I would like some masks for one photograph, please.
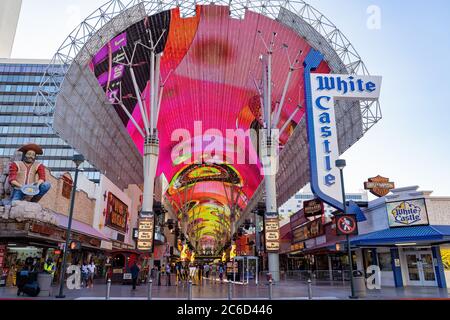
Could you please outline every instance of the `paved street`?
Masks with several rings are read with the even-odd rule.
[[[385,300],[406,299],[448,299],[450,296],[450,289],[428,288],[423,287],[415,288],[403,288],[399,289],[386,287],[381,290],[376,290],[368,291],[365,299],[374,300],[387,299]],[[273,298],[281,300],[308,300],[308,286],[303,282],[291,281],[293,282],[282,282],[273,286]],[[193,285],[192,292],[193,299],[218,300],[226,300],[228,296],[228,284],[209,281],[205,280],[202,285]],[[313,299],[326,300],[335,300],[348,299],[350,291],[349,286],[335,283],[331,284],[322,283],[312,285]],[[263,300],[269,298],[269,291],[266,282],[259,285],[247,285],[235,284],[233,287],[233,299]],[[71,290],[65,289],[66,299],[77,300],[92,300],[105,299],[106,293],[106,285],[103,283],[98,283],[92,288],[83,288],[79,290]],[[123,285],[112,285],[110,293],[111,299],[142,300],[147,298],[147,287],[144,285],[138,286],[135,291],[131,291],[131,286]],[[181,284],[177,286],[153,286],[152,293],[153,299],[174,299],[179,300],[188,298],[188,289],[186,284]],[[0,288],[0,299],[17,299],[16,288]],[[54,297],[58,291],[58,287],[53,287],[53,294],[49,297],[42,297],[32,298],[20,295],[20,299],[55,299]]]

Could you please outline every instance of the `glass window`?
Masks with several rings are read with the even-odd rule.
[[[391,253],[389,252],[385,252],[387,253],[378,253],[378,258],[379,266],[381,271],[392,271],[392,264]]]

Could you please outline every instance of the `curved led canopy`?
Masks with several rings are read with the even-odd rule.
[[[143,137],[134,124],[144,125],[138,102],[141,98],[146,113],[150,113],[151,93],[149,80],[151,75],[149,46],[156,44],[156,53],[161,55],[159,64],[161,93],[159,110],[149,118],[158,116],[157,128],[160,145],[157,175],[163,175],[170,183],[166,196],[179,213],[179,219],[186,213],[190,218],[189,231],[197,236],[201,245],[210,244],[222,236],[223,229],[230,230],[230,217],[244,211],[257,192],[260,198],[261,166],[258,157],[258,137],[250,134],[249,129],[259,129],[263,125],[260,94],[257,87],[261,80],[261,54],[266,53],[268,44],[274,42],[273,63],[272,114],[279,119],[281,153],[280,158],[281,170],[277,176],[277,183],[280,187],[279,201],[285,201],[307,182],[307,148],[303,106],[305,102],[302,62],[312,48],[321,51],[326,59],[316,72],[367,73],[365,66],[346,38],[322,15],[303,1],[217,1],[213,4],[205,1],[129,1],[111,0],[83,23],[58,52],[43,81],[36,108],[41,114],[54,113],[54,129],[117,184],[142,183],[142,161]],[[376,104],[340,103],[337,107],[338,134],[341,153],[382,117]],[[62,87],[54,92],[44,91],[46,84],[59,75],[65,77]],[[133,68],[140,96],[136,96],[130,62]],[[215,216],[216,212],[224,212],[227,222],[223,223]],[[287,77],[294,64],[296,68],[288,82]],[[283,99],[283,108],[278,109]]]

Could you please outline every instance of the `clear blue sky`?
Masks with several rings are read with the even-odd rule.
[[[400,187],[418,185],[424,190],[434,190],[436,195],[450,195],[450,89],[450,0],[413,1],[401,0],[308,0],[311,4],[328,17],[349,39],[362,57],[371,73],[383,76],[382,99],[383,120],[368,132],[366,136],[343,155],[348,164],[346,171],[346,187],[348,191],[357,191],[363,187],[363,182],[369,177],[380,174],[389,177]],[[74,27],[105,1],[101,0],[24,0],[13,54],[13,58],[38,58],[49,59]],[[381,9],[381,29],[372,30],[367,27],[367,7],[375,5]]]

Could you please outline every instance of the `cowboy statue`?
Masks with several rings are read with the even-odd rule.
[[[46,174],[44,165],[36,161],[36,156],[44,154],[42,148],[36,144],[28,144],[21,147],[18,151],[22,152],[22,161],[15,161],[10,164],[9,171],[9,182],[12,188],[11,197],[11,201],[24,200],[28,200],[32,202],[39,202],[42,197],[48,192],[51,187],[50,183],[46,181]]]

